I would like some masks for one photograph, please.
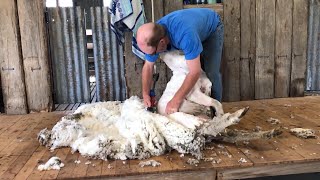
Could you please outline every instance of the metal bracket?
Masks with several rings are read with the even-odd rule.
[[[2,67],[2,70],[5,71],[11,71],[15,69],[13,68],[6,68]]]
[[[251,57],[247,57],[247,58],[240,57],[240,60],[251,60]]]
[[[287,58],[289,56],[287,55],[279,55],[276,57],[281,58]]]
[[[39,67],[35,68],[31,67],[31,71],[37,70],[41,70],[41,67]]]
[[[258,56],[258,58],[269,58],[271,56]]]
[[[297,54],[299,55],[295,54],[293,55],[295,59],[296,57],[300,56],[299,57],[304,55],[302,54]]]

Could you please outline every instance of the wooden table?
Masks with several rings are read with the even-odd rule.
[[[298,127],[315,129],[318,136],[320,133],[320,97],[314,96],[310,97],[277,99],[224,103],[225,112],[232,112],[238,109],[246,106],[250,106],[250,110],[240,123],[232,127],[237,129],[252,130],[258,125],[264,130],[271,129],[280,125],[284,128],[284,132],[280,137],[269,140],[255,140],[246,145],[242,143],[236,144],[238,145],[222,143],[207,145],[215,148],[205,150],[204,153],[208,158],[216,154],[216,159],[222,159],[221,163],[217,164],[201,161],[198,166],[192,166],[185,162],[192,156],[186,155],[182,158],[178,153],[174,151],[165,155],[151,158],[162,163],[160,167],[146,167],[142,168],[138,165],[141,160],[116,161],[112,160],[108,161],[92,160],[90,165],[85,165],[88,159],[79,155],[79,153],[72,154],[69,148],[64,148],[51,152],[47,148],[40,146],[36,139],[37,133],[42,129],[46,127],[50,128],[67,112],[58,112],[11,116],[4,115],[0,116],[0,176],[4,179],[45,179],[68,178],[96,178],[109,177],[113,179],[123,178],[130,179],[148,179],[152,178],[183,179],[234,179],[291,174],[316,172],[320,172],[320,139],[301,139],[294,136],[288,132],[290,128]],[[37,171],[37,164],[45,162],[54,155],[60,157],[66,166],[59,171]],[[282,122],[278,125],[273,125],[265,121],[271,117],[279,119]],[[247,163],[242,163],[238,162],[240,158],[246,159]],[[73,162],[76,160],[81,160],[80,165]],[[108,168],[109,163],[112,168]]]

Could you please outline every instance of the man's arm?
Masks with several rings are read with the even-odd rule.
[[[152,81],[152,76],[154,63],[147,61],[145,61],[142,71],[142,94],[143,96],[144,104],[146,107],[150,107],[151,105],[150,96],[149,94]]]
[[[186,61],[189,69],[189,72],[186,77],[182,85],[171,100],[168,103],[166,109],[166,113],[169,114],[176,112],[177,112],[183,100],[191,90],[192,89],[199,78],[200,76],[201,70],[200,55],[195,58],[195,59]]]

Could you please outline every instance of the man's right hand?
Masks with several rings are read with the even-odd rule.
[[[151,99],[150,95],[143,95],[143,99],[145,107],[151,107]]]

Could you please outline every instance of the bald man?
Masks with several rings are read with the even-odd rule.
[[[143,97],[145,106],[150,107],[151,105],[149,93],[150,89],[150,85],[152,80],[153,66],[155,62],[159,57],[159,53],[172,50],[183,50],[187,64],[189,69],[189,73],[186,77],[182,85],[175,95],[167,105],[165,113],[170,114],[178,111],[183,100],[193,87],[200,76],[201,68],[205,71],[212,84],[212,97],[220,101],[222,97],[222,87],[220,71],[220,66],[223,42],[223,38],[224,28],[219,15],[214,11],[210,9],[200,8],[193,8],[191,9],[179,10],[166,15],[155,23],[148,23],[141,26],[137,32],[137,43],[141,51],[145,53],[146,62],[145,63],[142,70],[142,85]]]

